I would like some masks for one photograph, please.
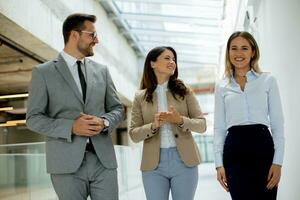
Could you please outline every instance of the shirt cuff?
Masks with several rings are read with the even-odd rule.
[[[221,154],[216,154],[215,157],[215,166],[216,168],[219,167],[223,166],[223,159]]]
[[[109,127],[105,127],[107,128],[102,129],[101,133],[106,134],[108,133]]]
[[[281,154],[275,150],[273,161],[273,164],[276,164],[282,166],[283,162],[283,155],[279,155]]]

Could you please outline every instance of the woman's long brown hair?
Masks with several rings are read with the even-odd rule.
[[[144,69],[142,79],[140,85],[140,89],[146,89],[146,90],[144,98],[145,98],[147,102],[151,102],[152,104],[153,93],[155,90],[157,86],[157,79],[154,72],[153,68],[151,66],[151,61],[155,62],[160,55],[166,50],[170,50],[174,54],[175,62],[176,66],[174,74],[169,78],[168,84],[168,88],[172,94],[174,98],[178,100],[177,97],[178,96],[183,99],[184,99],[185,95],[189,92],[188,88],[185,85],[179,78],[178,80],[178,73],[177,56],[176,52],[172,47],[164,46],[159,46],[161,47],[156,47],[154,48],[147,54],[144,65]]]

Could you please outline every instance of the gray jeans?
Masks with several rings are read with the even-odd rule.
[[[158,167],[154,170],[150,171],[143,171],[142,174],[144,189],[146,194],[147,200],[168,200],[170,191],[171,190],[173,200],[193,200],[197,186],[198,182],[198,166],[192,167],[187,167],[180,158],[176,147],[172,148],[161,148],[160,155],[160,159]]]

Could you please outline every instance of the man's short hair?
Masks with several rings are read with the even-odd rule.
[[[70,34],[72,30],[78,30],[76,31],[83,30],[84,30],[85,26],[84,27],[84,22],[87,20],[93,23],[95,23],[96,19],[96,16],[94,15],[85,14],[81,13],[76,13],[68,16],[65,20],[63,24],[63,32],[64,42],[65,44],[68,42]]]

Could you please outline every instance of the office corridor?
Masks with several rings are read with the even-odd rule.
[[[0,163],[6,163],[7,168],[1,169],[2,182],[5,182],[6,187],[0,187],[0,200],[58,200],[58,199],[52,187],[49,176],[46,172],[45,154],[43,152],[45,147],[43,142],[38,144],[0,147],[0,151],[4,151],[4,147],[9,152],[15,152],[13,153],[0,155]],[[143,188],[141,176],[141,172],[139,169],[141,157],[141,150],[139,146],[135,147],[115,146],[115,148],[118,164],[118,174],[119,196],[119,200],[146,200]],[[229,200],[229,194],[223,190],[217,181],[215,168],[213,163],[202,163],[199,167],[199,179],[195,199],[214,200]],[[28,152],[24,154],[19,152]],[[172,199],[170,194],[170,200]]]
[[[208,163],[199,165],[199,180],[197,189],[196,194],[194,200],[230,200],[229,193],[225,192],[221,187],[216,180],[216,176],[213,164],[206,164]],[[43,184],[43,186],[28,187],[6,188],[0,188],[0,199],[3,200],[58,200],[55,193],[52,188],[50,182],[47,184]],[[146,200],[144,193],[139,173],[136,173],[137,176],[132,178],[138,179],[138,184],[133,187],[129,188],[128,187],[128,191],[120,191],[120,200]],[[125,187],[120,185],[120,189]],[[169,200],[172,200],[171,194]],[[126,177],[129,179],[132,177]]]
[[[269,72],[277,79],[284,116],[284,135],[285,139],[284,156],[277,200],[300,200],[299,179],[300,158],[298,154],[300,149],[299,118],[300,108],[299,104],[300,70],[299,48],[300,44],[300,0],[125,0],[0,0],[0,200],[58,200],[46,171],[45,146],[46,136],[29,130],[26,125],[26,115],[28,103],[28,87],[34,67],[55,58],[63,49],[62,25],[65,17],[72,13],[89,13],[97,16],[96,31],[91,36],[97,35],[100,42],[94,49],[93,61],[107,66],[121,102],[126,111],[125,119],[111,134],[118,162],[119,200],[145,200],[139,168],[142,148],[141,144],[135,144],[130,138],[128,132],[130,124],[133,101],[140,84],[145,58],[149,50],[156,46],[172,46],[178,54],[178,77],[192,89],[195,94],[207,123],[207,130],[203,135],[192,133],[205,163],[199,165],[199,180],[195,200],[230,200],[230,196],[220,185],[216,179],[213,144],[215,101],[215,84],[224,76],[226,44],[228,38],[234,31],[249,31],[257,41],[260,51],[259,65],[263,72]]]

